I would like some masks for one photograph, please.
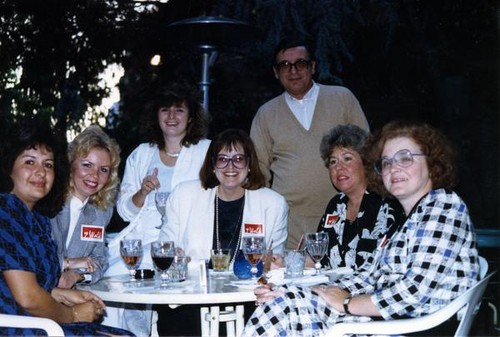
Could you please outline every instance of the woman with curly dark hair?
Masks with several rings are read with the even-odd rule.
[[[154,269],[150,253],[150,243],[158,239],[161,226],[167,221],[158,211],[154,197],[160,193],[170,193],[180,182],[197,179],[210,142],[206,137],[208,129],[198,89],[194,86],[178,83],[172,83],[159,89],[155,94],[148,108],[147,120],[143,130],[147,138],[147,142],[140,144],[127,158],[116,207],[119,214],[128,225],[109,242],[108,247],[109,266],[105,274],[109,276],[127,273],[127,268],[120,255],[119,243],[124,237],[141,239],[144,250],[140,268]],[[110,309],[106,318],[138,334],[150,335],[151,311],[138,310],[129,320],[119,313],[113,320]],[[140,314],[148,316],[139,320]],[[131,328],[133,323],[137,328]]]
[[[57,284],[61,269],[57,253],[57,243],[52,239],[49,216],[53,216],[63,205],[67,179],[69,175],[66,154],[65,141],[55,136],[48,124],[35,120],[20,121],[13,129],[6,141],[2,142],[2,151],[0,189],[0,263],[0,312],[6,314],[21,315],[50,318],[60,324],[66,336],[92,336],[131,335],[130,332],[105,326],[95,323],[104,313],[105,306],[102,300],[92,293],[78,290],[58,288]],[[0,335],[39,335],[40,330],[1,327]]]

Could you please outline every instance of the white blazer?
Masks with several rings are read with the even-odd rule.
[[[206,190],[202,188],[200,181],[187,181],[178,185],[172,192],[167,203],[166,211],[168,222],[161,230],[160,239],[174,241],[177,247],[183,248],[186,254],[191,257],[193,262],[202,259],[210,259],[210,252],[213,243],[214,221],[214,204],[216,192],[216,188]],[[273,253],[280,253],[284,250],[287,234],[288,206],[284,197],[272,190],[266,187],[256,190],[245,190],[245,199],[242,224],[263,224],[266,246],[273,240]]]

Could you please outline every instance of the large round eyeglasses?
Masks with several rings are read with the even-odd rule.
[[[226,168],[229,164],[229,162],[231,162],[235,168],[242,169],[247,167],[248,163],[248,157],[245,155],[241,154],[237,154],[231,157],[226,155],[220,154],[215,158],[215,160],[214,164],[217,169],[222,169]]]
[[[409,150],[405,149],[397,152],[395,154],[392,158],[387,157],[383,157],[376,161],[374,165],[374,168],[377,173],[384,176],[390,173],[392,166],[394,163],[401,167],[408,167],[412,165],[414,161],[414,156],[425,156],[425,154],[417,153],[413,153]]]

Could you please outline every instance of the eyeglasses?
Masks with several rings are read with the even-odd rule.
[[[384,176],[390,173],[393,163],[394,163],[401,167],[408,167],[412,165],[414,161],[414,156],[425,156],[425,154],[417,153],[411,153],[410,150],[405,149],[399,151],[391,158],[387,157],[383,157],[376,161],[374,167],[375,171],[380,175]]]
[[[307,69],[311,62],[310,60],[300,59],[299,59],[293,63],[285,60],[275,64],[275,68],[280,72],[289,72],[293,69],[291,68],[294,67],[296,71],[302,71],[306,69]]]
[[[231,157],[224,155],[221,154],[216,157],[215,162],[214,164],[217,169],[222,169],[226,168],[229,164],[230,161],[234,167],[240,169],[247,167],[248,163],[248,157],[245,155],[241,154],[237,154]]]

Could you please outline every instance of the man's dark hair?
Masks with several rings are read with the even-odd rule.
[[[309,59],[310,60],[315,60],[312,45],[308,40],[302,38],[294,37],[284,37],[278,44],[275,48],[274,53],[274,58],[273,63],[275,63],[277,58],[277,56],[281,51],[292,48],[297,47],[305,47],[308,53]]]

